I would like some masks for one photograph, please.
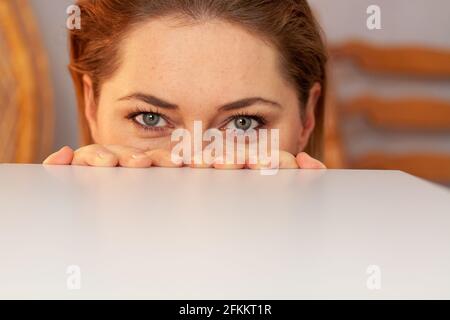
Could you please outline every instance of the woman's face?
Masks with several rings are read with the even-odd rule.
[[[320,93],[320,87],[314,86],[311,92],[304,119],[301,119],[299,100],[295,89],[284,78],[279,68],[277,51],[261,39],[240,27],[218,20],[182,24],[172,18],[161,18],[142,24],[127,35],[120,46],[120,68],[102,85],[97,103],[93,99],[91,83],[89,77],[84,77],[85,87],[86,115],[95,143],[124,145],[144,149],[171,149],[171,134],[177,127],[193,131],[194,121],[202,121],[203,131],[210,128],[227,129],[279,129],[280,149],[296,154],[304,148],[314,125],[313,109]]]

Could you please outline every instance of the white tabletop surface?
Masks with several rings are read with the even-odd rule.
[[[450,298],[450,191],[398,171],[296,170],[281,170],[275,176],[263,176],[257,171],[244,170],[226,171],[202,169],[145,169],[99,168],[2,164],[0,168],[0,298],[60,298],[242,299],[357,298],[391,299],[396,298]]]

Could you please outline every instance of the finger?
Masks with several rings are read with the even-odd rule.
[[[255,158],[252,158],[257,159],[246,163],[247,168],[255,170],[256,169],[269,169],[269,168],[273,169],[277,168],[282,169],[299,169],[295,156],[290,153],[286,151],[281,150],[276,154],[271,154],[267,160]],[[249,159],[247,156],[247,162]]]
[[[74,152],[74,156],[72,161],[72,165],[86,166],[107,167],[114,167],[118,165],[119,161],[118,157],[114,153],[110,151],[106,148],[100,145],[89,145],[79,149]]]
[[[215,159],[213,157],[209,158],[205,158],[202,152],[200,152],[192,157],[190,164],[189,162],[189,167],[194,168],[213,168],[214,163]]]
[[[279,168],[282,169],[298,169],[299,167],[295,156],[289,152],[284,151],[280,151],[279,158]]]
[[[173,168],[182,167],[184,163],[178,162],[179,163],[172,161],[171,152],[167,150],[161,149],[156,149],[154,150],[147,151],[145,152],[150,158],[153,166],[162,167],[166,167]]]
[[[306,153],[302,152],[298,154],[296,158],[298,165],[301,169],[326,169],[326,166],[321,162],[313,158]]]
[[[279,157],[277,158],[272,157],[262,158],[255,152],[251,154],[250,154],[248,149],[247,148],[246,155],[246,168],[253,170],[256,170],[272,168],[277,168],[279,165]]]
[[[74,151],[69,147],[68,146],[64,146],[64,147],[47,157],[43,162],[43,164],[48,165],[70,165],[72,161],[74,155]]]
[[[244,169],[246,166],[246,157],[248,153],[246,145],[243,150],[238,148],[243,148],[243,146],[235,146],[235,148],[231,150],[227,150],[223,156],[217,156],[214,160],[212,165],[214,169],[227,170],[233,170]],[[239,153],[243,153],[243,156],[240,156]]]
[[[152,161],[151,157],[142,150],[135,148],[117,145],[104,145],[110,152],[114,153],[118,160],[118,164],[123,167],[132,168],[146,168],[152,166]]]
[[[213,164],[213,168],[223,170],[234,170],[241,169],[245,168],[245,163],[240,163],[228,162],[221,157],[217,157],[219,158],[216,158]]]

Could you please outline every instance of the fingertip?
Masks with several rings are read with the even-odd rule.
[[[122,160],[122,158],[119,162],[121,167],[136,168],[144,168],[151,167],[152,165],[152,160],[147,154],[143,153],[135,153],[128,157]]]
[[[214,169],[225,170],[236,170],[243,169],[245,168],[245,164],[232,164],[226,163],[222,164],[218,163],[213,163],[213,167]]]
[[[288,152],[282,151],[280,151],[279,158],[279,162],[278,167],[281,169],[298,169],[299,167],[298,162],[295,156],[292,154]]]
[[[305,152],[302,152],[297,154],[296,159],[299,165],[305,161],[305,160],[307,161],[309,157]]]
[[[73,149],[71,147],[67,146],[64,146],[58,151],[63,152],[68,152],[73,153]]]
[[[145,152],[149,157],[151,159],[152,165],[152,166],[157,167],[178,168],[183,167],[183,162],[177,161],[173,162],[171,154],[169,151],[162,149],[154,149],[156,150],[152,150]]]
[[[92,166],[107,167],[113,167],[118,165],[119,161],[118,157],[114,154],[103,150],[96,152],[96,156],[92,162],[88,161],[88,164]]]
[[[321,162],[316,159],[315,159],[308,154],[304,152],[300,152],[296,157],[297,163],[300,168],[305,169],[326,169],[326,166]]]
[[[74,152],[70,147],[66,146],[65,146],[56,152],[52,154],[43,161],[43,164],[48,165],[67,165],[71,164],[73,158]]]

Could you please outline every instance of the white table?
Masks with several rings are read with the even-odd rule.
[[[5,165],[0,165],[0,298],[61,298],[240,299],[357,298],[450,298],[450,191],[398,171],[282,170],[275,176],[261,176],[258,171],[243,170],[227,171],[196,169],[138,169],[70,167],[46,167],[38,165]]]

